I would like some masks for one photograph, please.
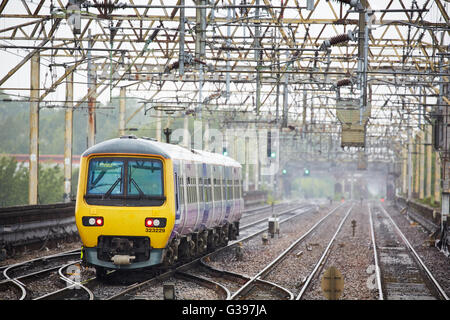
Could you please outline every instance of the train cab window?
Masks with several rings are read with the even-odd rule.
[[[124,167],[124,162],[111,160],[94,159],[90,161],[88,178],[87,189],[87,194],[94,195],[109,195],[120,194],[124,191],[122,187],[123,183],[122,179]]]
[[[139,195],[143,197],[148,196],[154,196],[159,197],[163,196],[162,169],[162,164],[160,160],[138,160],[134,161],[128,161],[128,195]]]
[[[102,158],[91,159],[89,163],[87,189],[84,198],[88,204],[115,206],[159,206],[163,204],[166,199],[164,195],[163,174],[163,166],[161,161],[156,159],[116,158]]]

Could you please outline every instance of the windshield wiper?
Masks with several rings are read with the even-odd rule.
[[[133,184],[138,191],[139,193],[139,197],[140,195],[139,199],[143,198],[145,195],[144,193],[138,185],[133,178],[130,178],[130,182],[133,183]]]
[[[104,195],[102,199],[109,198],[112,192],[118,184],[122,179],[120,176],[114,183],[107,191]]]

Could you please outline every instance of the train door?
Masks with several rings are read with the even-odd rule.
[[[179,226],[181,221],[182,207],[181,198],[180,171],[180,166],[174,159],[174,165],[173,163],[174,171],[174,177],[175,199],[175,224],[171,235],[172,237],[177,230]]]
[[[230,171],[228,167],[223,167],[224,171],[223,179],[224,183],[225,201],[225,215],[224,213],[223,221],[227,220],[230,214],[231,205],[232,197],[230,181]]]
[[[187,221],[187,189],[186,182],[187,184],[186,173],[186,165],[185,161],[181,160],[180,161],[180,165],[179,178],[180,200],[180,207],[181,211],[180,218],[180,231],[178,232],[182,233]]]
[[[214,218],[213,220],[215,225],[219,224],[221,216],[222,211],[222,207],[221,186],[219,169],[220,167],[214,164],[213,170],[213,174],[214,194]]]
[[[219,223],[221,223],[224,219],[226,212],[226,204],[227,200],[226,196],[226,192],[225,175],[224,168],[223,166],[219,166],[219,178],[218,178],[220,185],[221,199],[222,199],[221,203],[221,207]]]
[[[196,218],[195,221],[193,228],[195,230],[197,230],[200,225],[201,221],[201,216],[203,212],[202,209],[201,192],[202,188],[201,181],[201,174],[199,166],[196,162],[193,162],[192,166],[193,170],[193,189],[194,194],[193,195],[193,206]]]
[[[209,177],[208,170],[208,165],[202,162],[201,167],[201,174],[203,181],[203,187],[201,191],[202,193],[202,205],[203,214],[202,223],[202,227],[206,228],[208,227],[208,223],[209,215],[211,209],[211,205],[210,201],[211,201],[209,194],[209,186],[208,181]]]
[[[229,221],[235,220],[234,219],[238,208],[237,201],[237,191],[236,180],[237,172],[235,167],[231,167],[229,168],[230,172],[230,180],[229,180],[231,184],[231,206],[230,210]]]

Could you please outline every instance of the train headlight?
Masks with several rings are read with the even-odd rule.
[[[145,226],[148,227],[164,228],[166,225],[166,218],[146,218],[145,221]]]
[[[102,217],[82,217],[82,222],[83,226],[92,227],[99,226],[103,226],[104,222],[104,218]]]

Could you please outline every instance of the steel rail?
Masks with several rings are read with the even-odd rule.
[[[375,237],[374,226],[372,216],[372,212],[370,204],[368,205],[369,213],[369,219],[370,223],[372,244],[374,255],[375,268],[376,274],[376,278],[379,296],[379,300],[384,300],[384,298],[381,281],[381,276],[380,269],[378,261],[378,256],[376,242]]]
[[[327,215],[322,218],[312,227],[308,231],[295,241],[277,257],[262,270],[252,278],[237,291],[232,295],[230,299],[235,299],[244,292],[249,290],[250,286],[255,284],[257,280],[263,277],[268,273],[278,264],[285,258],[287,254],[293,250],[297,245],[301,241],[319,226],[322,222],[339,208],[341,208],[343,204],[340,205],[331,210]]]
[[[245,225],[241,226],[242,229],[246,229],[256,225],[264,222],[267,221],[268,217],[267,216],[252,222],[250,222]],[[283,215],[296,210],[307,208],[311,208],[311,206],[307,206],[295,206],[282,211],[278,213],[277,212],[277,216]],[[238,239],[240,240],[236,240],[236,241],[240,241],[243,239]],[[266,214],[269,212],[263,212]],[[302,212],[303,213],[307,211]],[[291,218],[286,218],[289,219]]]
[[[79,250],[72,250],[61,253],[42,257],[33,259],[18,263],[9,265],[4,268],[3,272],[4,280],[0,281],[0,284],[8,283],[8,282],[13,284],[17,286],[21,291],[21,295],[19,300],[24,300],[27,295],[27,291],[26,286],[18,279],[22,279],[42,273],[48,272],[57,268],[55,267],[49,268],[28,274],[16,277],[10,277],[7,273],[15,268],[42,261],[74,255],[79,254]]]
[[[60,275],[60,278],[68,284],[66,288],[67,289],[75,288],[78,286],[84,290],[86,291],[89,296],[89,300],[94,300],[94,295],[92,291],[85,286],[79,282],[77,282],[67,277],[63,274],[63,270],[72,265],[76,263],[81,263],[81,260],[67,264],[63,266],[58,270],[58,274]],[[47,298],[50,295],[46,295]]]
[[[227,300],[231,294],[229,290],[226,287],[219,283],[210,279],[196,275],[195,275],[181,271],[178,271],[174,274],[175,278],[181,278],[188,281],[193,281],[201,285],[202,286],[207,287],[217,292],[221,295]]]
[[[8,267],[3,271],[3,274],[6,279],[5,283],[6,282],[9,282],[14,284],[15,285],[20,289],[21,293],[19,300],[24,300],[27,294],[27,291],[24,284],[17,280],[8,276],[7,273],[7,272],[15,266],[17,265],[13,265]]]
[[[433,284],[442,298],[446,300],[450,300],[449,297],[439,283],[435,278],[432,273],[428,268],[415,250],[406,237],[392,218],[382,205],[379,205],[386,217],[388,217],[392,224],[395,228],[398,234],[401,238],[407,247],[412,253],[414,257],[418,263],[422,268],[427,276]]]
[[[306,291],[308,287],[322,263],[323,263],[326,256],[327,256],[334,241],[341,229],[346,220],[353,208],[353,205],[352,205],[340,223],[335,233],[329,242],[323,253],[321,257],[308,277],[301,290],[299,294],[297,295],[296,300],[300,300]]]
[[[175,268],[153,278],[144,281],[139,283],[134,284],[114,295],[107,298],[106,300],[113,300],[117,299],[126,294],[145,286],[154,284],[158,282],[169,278],[176,275],[178,273],[183,272],[183,273],[193,267],[200,262],[204,265],[208,265],[204,261],[204,259],[218,253],[227,248],[230,248],[237,245],[240,242],[251,238],[267,230],[269,228],[267,227],[260,230],[249,235],[229,243],[227,246],[221,247],[213,252],[182,265]],[[297,206],[278,214],[285,214],[305,207],[301,206]],[[296,215],[279,222],[283,223],[308,211],[303,211]],[[254,225],[254,223],[241,227],[241,231]],[[267,221],[267,218],[261,219]],[[260,221],[257,222],[261,223],[261,220]]]
[[[217,274],[212,277],[218,277],[229,280],[236,283],[241,282],[244,284],[251,280],[251,278],[247,276],[237,273],[225,270],[217,269],[209,265],[202,259],[199,260],[201,267],[205,268],[208,272],[212,274]],[[262,286],[270,287],[280,292],[283,297],[288,297],[288,300],[293,300],[294,296],[292,292],[285,288],[277,284],[267,280],[257,279],[256,281]],[[230,294],[226,300],[230,300],[231,296],[231,292]]]

